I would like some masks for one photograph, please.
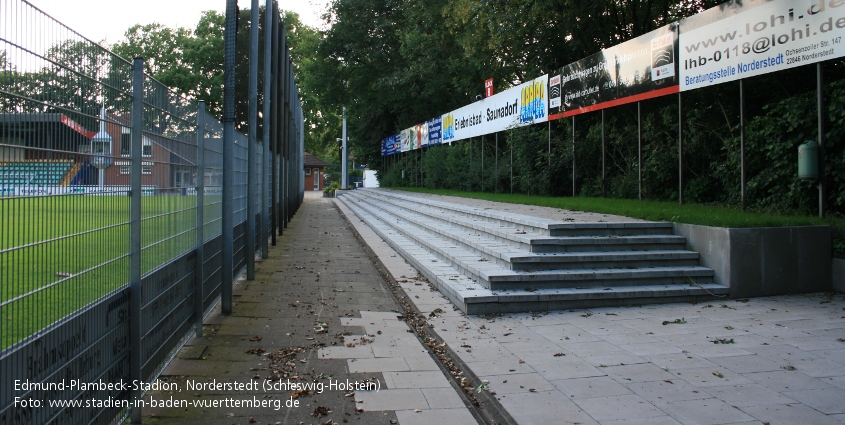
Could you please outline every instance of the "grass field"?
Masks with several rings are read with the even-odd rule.
[[[128,283],[129,275],[129,196],[88,196],[73,195],[32,198],[0,198],[0,320],[0,350],[7,347]],[[179,196],[144,196],[142,200],[142,273],[147,273],[195,246],[196,198]],[[220,224],[218,220],[206,226],[205,237],[218,232]],[[219,216],[219,208],[207,208],[206,224]],[[220,201],[206,197],[206,205]]]
[[[737,208],[703,205],[641,200],[579,197],[546,197],[430,189],[414,188],[394,188],[412,192],[438,194],[509,203],[541,206],[579,211],[584,211],[625,216],[653,221],[664,221],[720,227],[736,228],[753,227],[770,227],[816,225],[830,225],[834,231],[834,250],[840,252],[845,251],[845,219],[838,217],[820,218],[816,216],[798,215],[778,215],[747,211]]]

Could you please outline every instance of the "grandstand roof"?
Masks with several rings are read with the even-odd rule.
[[[15,114],[5,113],[0,115],[0,138],[10,138],[23,140],[29,147],[49,147],[50,142],[60,141],[64,143],[71,142],[87,142],[97,133],[87,129],[62,113],[25,113]]]

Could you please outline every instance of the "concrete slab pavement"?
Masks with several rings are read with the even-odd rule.
[[[255,281],[240,280],[235,287],[233,314],[225,317],[217,309],[205,321],[204,336],[191,338],[159,378],[175,385],[177,390],[150,392],[145,399],[149,406],[142,409],[144,423],[203,424],[408,424],[436,422],[443,425],[477,423],[456,389],[406,323],[400,320],[400,306],[380,273],[372,263],[330,199],[323,199],[320,192],[306,192],[305,202],[269,254],[269,259],[257,263]],[[168,400],[168,406],[149,407]]]
[[[467,316],[454,311],[449,301],[418,278],[416,272],[349,210],[339,207],[396,283],[427,320],[428,327],[456,356],[475,386],[486,382],[490,393],[516,422],[523,424],[568,423],[632,424],[845,423],[845,320],[845,294],[814,294],[735,300],[720,300],[698,304],[671,304],[534,313]],[[538,216],[554,218],[571,213],[545,208],[460,200],[464,204],[531,214],[535,210]],[[452,201],[429,194],[424,197]]]

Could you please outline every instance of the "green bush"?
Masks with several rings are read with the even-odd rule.
[[[331,182],[328,186],[324,188],[323,192],[326,194],[332,193],[337,190],[341,188],[338,182]]]

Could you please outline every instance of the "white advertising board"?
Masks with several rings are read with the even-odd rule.
[[[547,91],[548,83],[548,75],[542,76],[446,114],[442,116],[443,144],[506,130],[515,127],[548,121],[548,95]]]
[[[730,2],[681,21],[679,39],[680,91],[696,89],[845,56],[843,37],[845,33],[845,0],[774,0],[769,2],[751,1],[742,3]]]

